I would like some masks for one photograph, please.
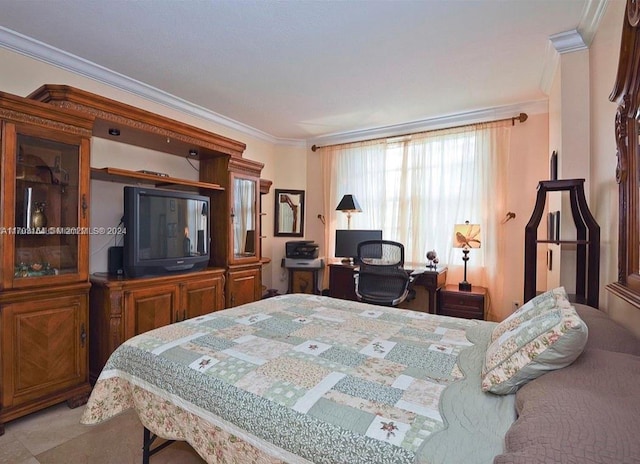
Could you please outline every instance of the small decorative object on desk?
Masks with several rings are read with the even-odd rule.
[[[427,266],[427,267],[432,268],[436,268],[439,261],[436,253],[435,250],[432,250],[427,252],[426,257],[428,261]]]

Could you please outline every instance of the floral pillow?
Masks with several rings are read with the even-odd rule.
[[[567,308],[571,306],[566,292],[564,287],[559,287],[541,294],[531,299],[499,324],[496,327],[492,332],[491,341],[495,341],[506,332],[515,328],[525,321],[535,317],[549,310],[559,307]]]
[[[514,393],[522,385],[538,377],[548,371],[558,369],[569,365],[582,353],[587,341],[588,329],[573,307],[560,307],[551,309],[536,316],[524,321],[517,326],[505,332],[490,344],[487,350],[482,371],[481,390],[499,394],[507,394]]]

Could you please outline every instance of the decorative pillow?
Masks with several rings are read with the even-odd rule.
[[[564,287],[559,287],[536,296],[527,302],[499,324],[497,325],[492,334],[491,342],[497,339],[506,332],[513,329],[525,321],[533,318],[556,307],[567,308],[571,306],[569,302],[567,294]]]
[[[574,308],[570,306],[569,308],[554,308],[523,322],[515,328],[507,331],[489,345],[485,357],[482,373],[482,390],[498,394],[512,394],[522,385],[540,376],[548,371],[564,367],[572,363],[582,352],[587,341],[588,331],[586,324],[581,320]]]

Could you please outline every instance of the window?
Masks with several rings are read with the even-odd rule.
[[[476,132],[472,130],[453,130],[372,143],[361,143],[333,153],[334,170],[333,197],[339,199],[343,194],[353,193],[361,204],[363,213],[352,216],[352,227],[363,229],[383,229],[383,238],[404,242],[407,262],[424,263],[427,250],[436,249],[442,262],[447,262],[452,243],[453,224],[464,221],[481,222],[483,197],[478,193],[479,155],[476,151]],[[482,257],[479,251],[474,264],[482,265]],[[341,222],[340,217],[336,228],[345,228]]]

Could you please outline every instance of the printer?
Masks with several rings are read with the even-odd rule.
[[[318,258],[319,249],[319,245],[311,241],[289,241],[285,243],[286,251],[286,258],[291,259],[309,259],[309,260]]]
[[[319,269],[323,267],[323,260],[318,258],[319,250],[319,245],[312,241],[289,241],[285,243],[285,258],[283,264],[284,267],[291,269]]]

